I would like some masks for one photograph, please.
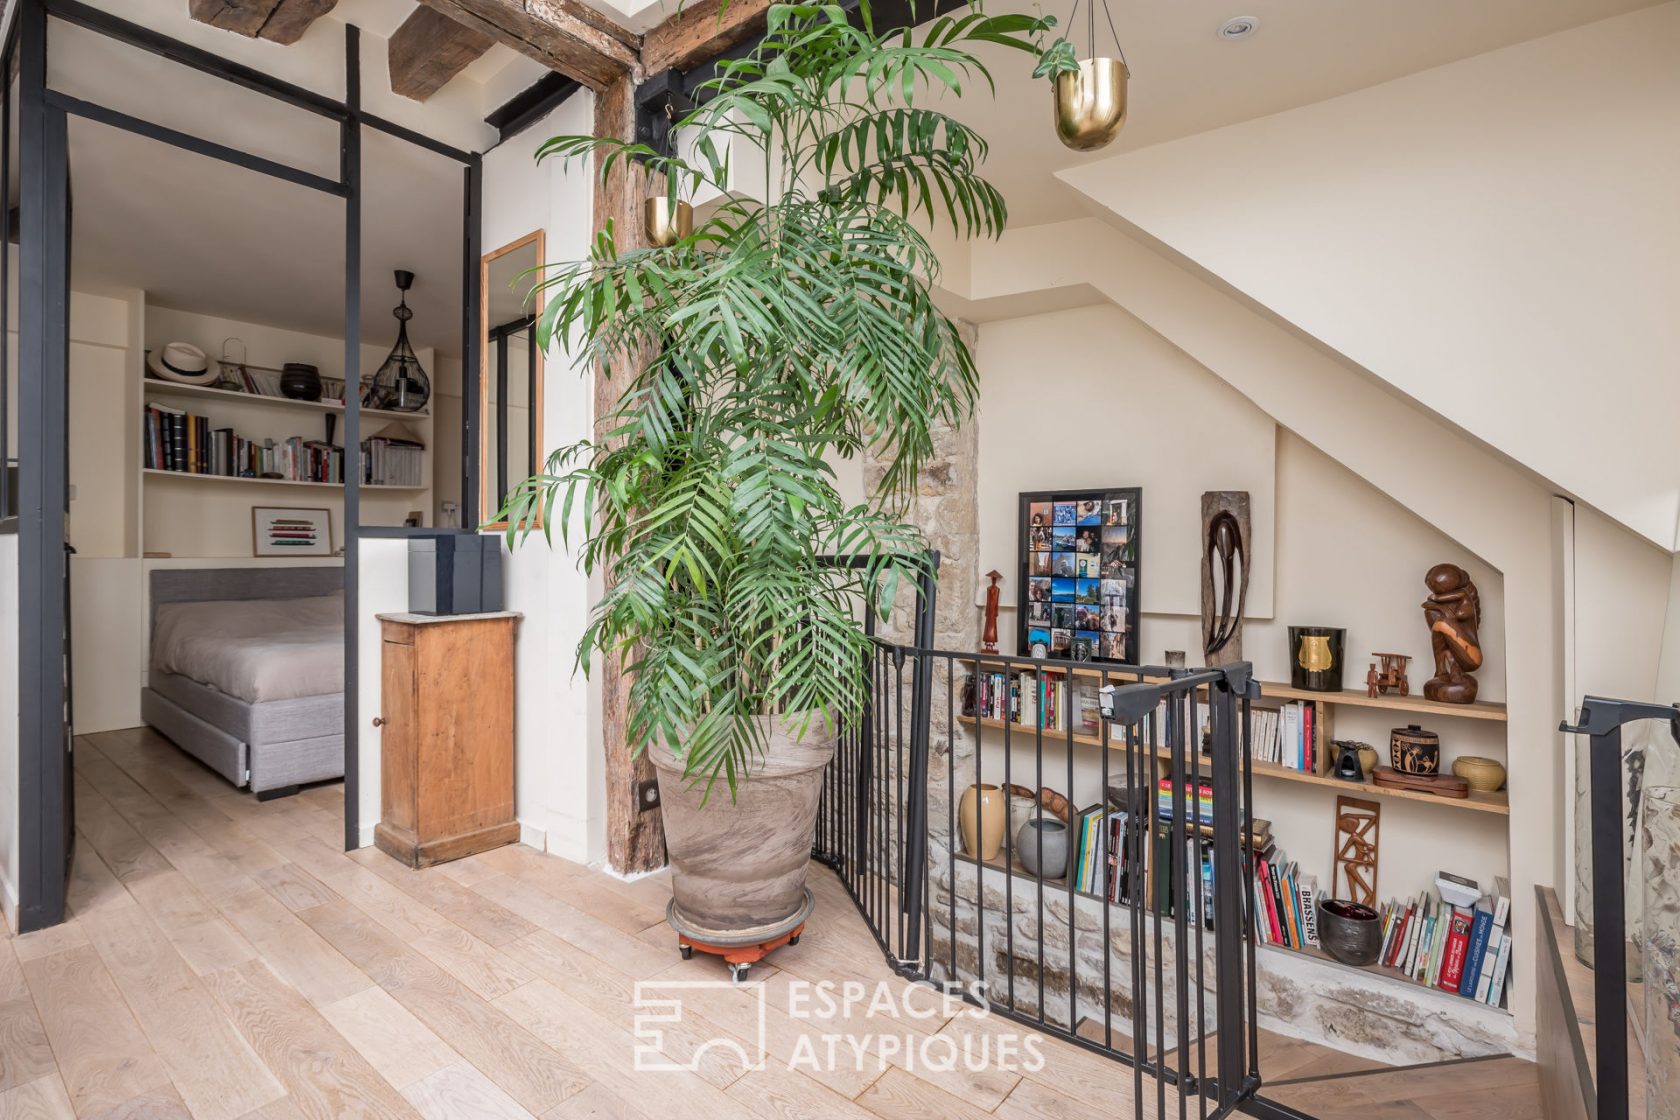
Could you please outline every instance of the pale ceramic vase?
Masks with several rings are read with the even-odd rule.
[[[775,727],[763,716],[769,735],[767,749],[737,785],[737,797],[731,802],[727,785],[720,779],[703,805],[706,783],[687,780],[682,762],[661,742],[648,750],[657,772],[667,849],[672,870],[673,903],[668,917],[680,932],[715,945],[772,939],[795,928],[809,912],[806,881],[824,769],[835,753],[837,735],[820,717],[813,718],[802,739],[797,737],[798,719],[784,716]]]
[[[1007,800],[1002,790],[996,784],[969,785],[959,803],[959,825],[965,852],[982,860],[991,860],[997,857],[1004,837],[1009,815]]]

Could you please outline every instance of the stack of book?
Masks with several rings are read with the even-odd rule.
[[[1255,761],[1276,764],[1287,769],[1316,773],[1321,768],[1316,733],[1318,715],[1315,701],[1296,701],[1282,705],[1278,710],[1256,709],[1251,716],[1252,756]]]
[[[339,483],[343,482],[343,448],[295,436],[280,442],[269,439],[258,442],[241,436],[230,427],[211,428],[208,418],[153,403],[148,405],[143,416],[143,456],[146,469],[229,477],[264,477],[308,482]]]
[[[364,484],[390,486],[423,487],[424,445],[415,440],[389,437],[374,437],[362,442],[362,480]]]
[[[1495,878],[1493,892],[1466,906],[1442,898],[1440,888],[1422,892],[1416,899],[1391,902],[1382,909],[1385,934],[1380,961],[1383,966],[1395,970],[1413,981],[1495,1007],[1502,1006],[1508,976],[1512,935],[1507,927],[1510,911],[1509,886],[1503,878]],[[1452,876],[1441,877],[1453,898],[1473,897],[1478,888]],[[1456,892],[1464,885],[1470,888],[1470,897]]]
[[[1075,680],[1070,684],[1062,674],[1049,673],[992,671],[979,673],[974,679],[974,695],[972,705],[965,699],[965,715],[1049,731],[1066,732],[1070,724],[1075,732],[1095,736],[1101,733],[1099,690],[1096,681]]]
[[[1316,877],[1305,872],[1279,850],[1269,847],[1256,853],[1255,860],[1255,913],[1254,934],[1256,943],[1278,945],[1293,949],[1316,948],[1319,942],[1316,927],[1316,907],[1318,896]]]

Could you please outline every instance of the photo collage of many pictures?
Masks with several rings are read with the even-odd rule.
[[[1135,561],[1130,504],[1127,498],[1096,498],[1067,501],[1032,502],[1027,509],[1027,652],[1041,644],[1049,657],[1085,661],[1100,659],[1126,661],[1128,607]]]

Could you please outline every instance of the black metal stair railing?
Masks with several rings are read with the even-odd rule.
[[[1561,723],[1561,732],[1589,735],[1589,799],[1594,960],[1595,1084],[1596,1120],[1621,1120],[1629,1115],[1627,949],[1622,727],[1630,723],[1653,719],[1667,723],[1675,742],[1680,745],[1680,705],[1673,706],[1588,696],[1583,699],[1577,724]]]
[[[863,717],[846,730],[825,784],[814,852],[838,873],[895,971],[906,978],[945,986],[1003,1016],[1130,1065],[1136,1115],[1221,1117],[1236,1110],[1285,1115],[1289,1112],[1259,1099],[1255,953],[1250,924],[1252,902],[1250,704],[1256,693],[1247,663],[1198,671],[957,653],[876,641]],[[1066,806],[1033,800],[1027,818],[1065,819],[1071,855],[1057,866],[1043,827],[1018,833],[1005,795],[965,814],[963,796],[1011,789],[1061,792]],[[925,636],[930,610],[916,628]]]

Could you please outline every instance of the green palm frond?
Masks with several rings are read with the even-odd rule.
[[[758,714],[796,712],[830,723],[856,718],[868,683],[869,649],[859,606],[887,614],[899,586],[926,573],[926,542],[899,512],[935,451],[935,432],[970,419],[979,389],[973,358],[956,327],[933,302],[939,262],[920,226],[947,223],[958,236],[997,236],[1008,218],[1003,196],[983,177],[988,144],[975,130],[929,103],[992,86],[975,46],[996,43],[1040,54],[1037,42],[1053,21],[972,10],[913,30],[875,31],[867,4],[854,13],[835,5],[775,4],[762,42],[741,58],[721,61],[694,108],[674,122],[689,159],[616,139],[565,135],[543,144],[538,158],[595,162],[603,177],[633,160],[683,195],[707,184],[725,196],[682,242],[667,248],[629,248],[609,222],[584,259],[544,269],[538,338],[621,382],[616,406],[596,427],[605,437],[563,448],[509,496],[501,513],[512,541],[538,523],[576,550],[584,572],[609,575],[577,651],[586,673],[598,655],[620,659],[630,676],[628,736],[637,750],[660,740],[680,754],[693,780],[734,790],[764,747]],[[838,492],[832,463],[869,450],[884,467],[880,493],[870,503],[847,505]],[[752,200],[730,190],[737,139],[764,156],[768,197]],[[827,567],[823,555],[863,556],[860,569]]]

